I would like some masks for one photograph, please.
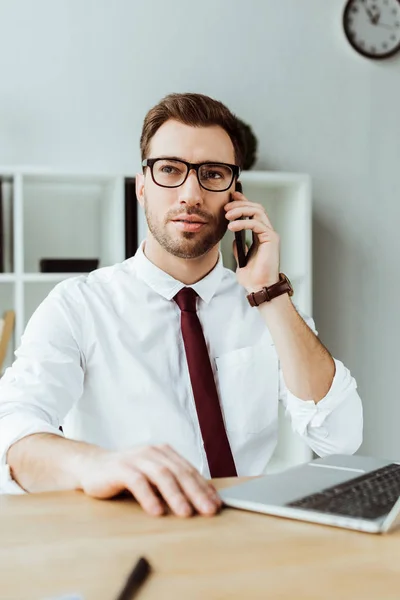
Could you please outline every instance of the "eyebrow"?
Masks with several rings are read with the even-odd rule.
[[[160,155],[153,158],[163,159],[178,160],[176,161],[191,162],[181,157],[168,155]],[[231,164],[221,160],[216,160],[206,159],[208,160],[203,160],[199,162],[193,163],[191,164],[215,163],[218,164]]]

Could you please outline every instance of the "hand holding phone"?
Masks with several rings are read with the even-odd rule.
[[[235,258],[238,266],[237,273],[239,283],[246,288],[262,287],[259,283],[260,273],[267,272],[261,276],[266,282],[276,283],[279,278],[279,237],[273,229],[263,204],[250,201],[242,192],[242,187],[240,181],[236,181],[235,190],[238,194],[232,193],[230,200],[224,208],[231,223],[228,227],[234,231],[236,247]],[[252,238],[251,243],[246,244],[246,231],[251,231]],[[257,281],[251,281],[255,277]],[[248,223],[247,219],[252,219]]]

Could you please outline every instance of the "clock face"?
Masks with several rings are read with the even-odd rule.
[[[400,0],[348,0],[344,10],[343,19],[344,30],[348,40],[355,50],[361,54],[369,58],[379,59],[386,58],[393,55],[400,50]]]

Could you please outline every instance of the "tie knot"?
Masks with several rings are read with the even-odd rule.
[[[173,298],[178,305],[181,311],[192,312],[196,312],[196,303],[197,293],[192,288],[188,287],[183,287]]]

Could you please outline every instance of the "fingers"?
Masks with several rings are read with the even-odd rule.
[[[247,220],[237,220],[229,223],[228,228],[232,232],[244,230],[251,230],[253,235],[253,244],[248,254],[248,260],[259,246],[259,244],[272,243],[279,245],[280,239],[278,233],[266,226],[263,222],[253,219],[249,219]]]
[[[207,515],[215,514],[221,508],[221,501],[214,487],[210,482],[206,481],[194,467],[169,446],[162,446],[157,448],[162,456],[162,462],[175,476],[185,496],[196,510],[202,514]]]
[[[252,219],[257,219],[265,223],[266,226],[273,229],[272,225],[264,208],[260,205],[252,203],[243,204],[239,202],[237,206],[233,206],[227,210],[226,214],[226,218],[230,221],[240,219],[246,217]]]
[[[212,484],[206,481],[195,468],[169,446],[145,447],[140,452],[136,452],[129,457],[125,455],[124,483],[127,488],[134,496],[145,511],[149,514],[158,516],[164,513],[163,499],[174,514],[183,517],[190,517],[195,510],[203,515],[213,515],[220,509],[221,503],[220,499]]]
[[[157,463],[149,460],[143,462],[142,467],[147,477],[157,488],[172,512],[181,517],[188,517],[193,514],[193,510],[191,504],[185,496],[176,478],[169,468],[161,463]]]
[[[134,468],[126,474],[126,488],[130,491],[137,501],[148,514],[155,516],[161,516],[164,512],[164,506],[158,497],[144,474]]]
[[[229,223],[228,227],[230,231],[252,230],[253,233],[258,235],[258,240],[261,242],[271,241],[274,240],[278,241],[279,237],[277,233],[273,230],[266,226],[264,222],[254,219],[248,219],[246,220],[236,220]]]

